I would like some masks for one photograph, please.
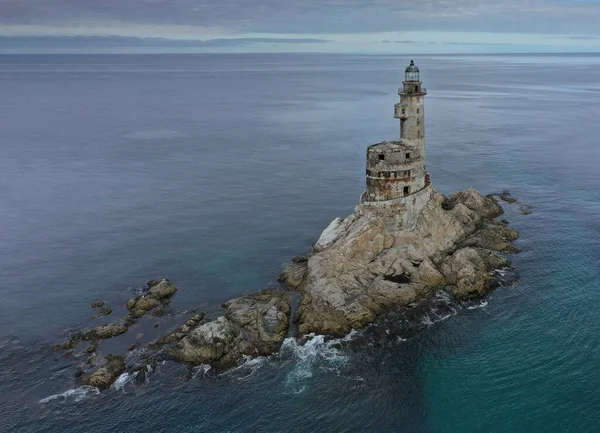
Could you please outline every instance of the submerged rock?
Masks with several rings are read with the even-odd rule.
[[[103,317],[112,313],[112,309],[108,307],[102,307],[104,308],[100,308],[99,312],[93,316],[93,319],[97,319]]]
[[[528,215],[532,213],[533,211],[533,207],[530,205],[522,205],[520,208],[521,214],[526,215]]]
[[[518,202],[518,200],[512,196],[510,192],[508,190],[504,190],[503,192],[499,194],[500,199],[510,204],[513,204]]]

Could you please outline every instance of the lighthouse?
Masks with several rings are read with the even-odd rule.
[[[427,94],[426,89],[422,86],[419,69],[412,60],[405,70],[403,85],[397,90],[401,101],[394,106],[394,117],[400,121],[400,140],[383,142],[367,147],[366,180],[366,190],[361,197],[361,209],[366,210],[373,210],[391,206],[397,214],[407,214],[404,223],[409,224],[415,223],[411,217],[417,214],[431,196],[433,189],[425,169],[425,140],[424,99]]]

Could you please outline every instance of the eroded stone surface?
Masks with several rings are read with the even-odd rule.
[[[107,355],[105,363],[103,364],[89,375],[83,375],[80,380],[82,384],[99,388],[101,390],[109,388],[124,371],[125,373],[125,361],[123,356]]]
[[[296,282],[301,281],[297,286],[302,295],[296,318],[300,334],[317,333],[342,336],[354,328],[360,328],[371,322],[381,313],[400,306],[405,306],[449,284],[453,285],[452,294],[459,299],[481,296],[493,287],[493,278],[488,274],[491,269],[509,265],[506,260],[492,253],[496,251],[508,252],[517,250],[510,243],[519,236],[516,231],[502,224],[493,223],[492,219],[502,214],[502,209],[495,199],[483,196],[473,188],[447,197],[435,193],[419,214],[414,227],[402,228],[387,220],[383,213],[373,215],[358,209],[354,216],[328,227],[328,242],[310,256],[301,280],[286,269],[283,276]]]
[[[147,283],[149,289],[147,293],[134,299],[130,299],[126,304],[126,308],[130,311],[131,316],[135,318],[139,318],[151,311],[165,305],[168,301],[177,291],[177,287],[168,280],[166,278],[158,281],[152,280]]]
[[[172,344],[166,350],[167,354],[175,360],[191,364],[213,364],[219,366],[230,366],[244,355],[264,355],[276,352],[280,347],[287,334],[290,312],[290,300],[288,292],[271,291],[233,299],[225,304],[226,315],[208,322],[186,323],[174,333],[157,344]]]

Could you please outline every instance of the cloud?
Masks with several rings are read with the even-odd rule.
[[[590,35],[572,35],[567,37],[570,39],[577,40],[600,40],[600,36]]]
[[[151,36],[167,27],[172,35],[189,34],[195,27],[201,34],[210,28],[229,35],[253,33],[306,34],[319,33],[333,34],[350,33],[389,32],[417,30],[478,31],[536,33],[588,34],[596,35],[600,32],[597,22],[600,11],[600,2],[567,2],[559,0],[422,0],[413,2],[393,0],[307,0],[296,2],[276,0],[169,0],[0,0],[0,23],[5,26],[3,33],[8,34],[13,26],[28,26],[32,29],[41,26],[69,29],[77,28],[84,34],[87,29],[95,27],[110,29],[121,35],[131,26],[144,26],[149,33],[141,36]]]
[[[70,49],[87,48],[93,49],[138,48],[206,48],[246,47],[263,44],[323,44],[329,41],[324,39],[310,38],[220,38],[202,40],[179,40],[160,38],[144,38],[113,36],[54,36],[50,37],[32,36],[24,36],[14,37],[0,36],[0,47],[7,50],[22,49],[61,49],[66,48]]]

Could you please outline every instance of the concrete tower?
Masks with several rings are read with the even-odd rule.
[[[424,112],[424,98],[427,93],[420,80],[418,68],[412,60],[410,64],[405,70],[405,77],[402,88],[398,89],[401,103],[395,104],[395,118],[400,119],[400,141],[386,141],[368,147],[367,151],[366,184],[366,190],[361,197],[361,203],[363,210],[387,207],[393,207],[395,214],[405,215],[404,224],[412,224],[414,218],[431,196],[432,190],[428,175],[425,170],[425,135]]]
[[[398,90],[400,97],[400,103],[395,105],[395,118],[400,119],[400,141],[385,142],[370,146],[367,151],[367,191],[363,197],[363,201],[375,202],[386,201],[409,196],[423,190],[427,185],[425,167],[425,148],[424,99],[426,92],[420,80],[418,67],[412,61],[406,69],[403,87]]]

